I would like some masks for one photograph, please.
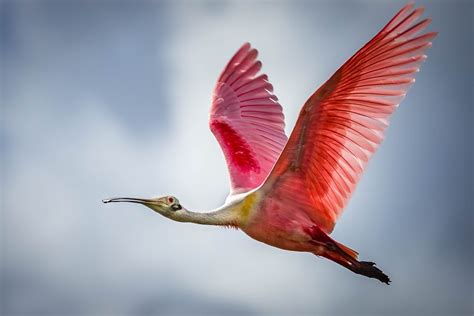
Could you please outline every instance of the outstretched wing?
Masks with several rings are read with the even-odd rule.
[[[429,18],[416,23],[423,11],[422,7],[415,10],[411,4],[406,6],[370,41],[352,57],[323,85],[307,100],[300,113],[296,125],[282,154],[262,188],[267,198],[279,200],[292,206],[291,212],[302,212],[321,227],[326,233],[330,233],[347,202],[368,162],[382,141],[389,117],[404,97],[408,89],[415,82],[414,75],[426,57],[423,52],[431,46],[431,41],[437,33],[428,33],[417,36],[430,22]]]
[[[284,116],[277,98],[272,92],[273,88],[265,74],[257,75],[263,65],[257,59],[257,50],[251,48],[250,44],[246,42],[237,52],[229,62],[219,77],[212,96],[212,105],[210,115],[210,128],[221,146],[227,162],[231,183],[231,193],[238,193],[248,191],[261,185],[271,170],[287,141],[287,137],[284,131]]]

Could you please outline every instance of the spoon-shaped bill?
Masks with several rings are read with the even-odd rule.
[[[131,198],[121,197],[123,198],[119,198],[103,199],[102,201],[103,203],[120,202],[125,202],[134,203],[145,204],[152,203],[153,201],[149,199],[137,198]]]

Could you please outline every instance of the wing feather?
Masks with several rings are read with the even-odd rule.
[[[405,96],[409,88],[415,81],[414,74],[419,71],[420,65],[427,57],[423,54],[431,45],[431,40],[436,36],[434,32],[416,35],[427,27],[431,20],[427,19],[417,22],[423,12],[423,8],[414,9],[411,3],[399,11],[382,30],[343,65],[332,77],[313,94],[303,106],[292,134],[279,159],[262,188],[267,200],[276,199],[294,206],[291,212],[302,212],[321,227],[325,232],[330,233],[343,210],[368,162],[382,141],[389,117]]]
[[[231,183],[231,193],[239,193],[251,190],[261,185],[275,163],[287,141],[287,137],[284,131],[284,116],[277,97],[273,93],[273,87],[268,81],[267,74],[258,75],[263,63],[257,60],[258,52],[246,42],[231,59],[218,79],[212,98],[212,103],[209,126],[211,130],[220,144],[227,162]]]

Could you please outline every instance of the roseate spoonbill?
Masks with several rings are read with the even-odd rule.
[[[219,77],[213,93],[209,124],[224,153],[231,179],[231,191],[224,205],[208,213],[191,212],[182,206],[176,197],[166,196],[148,199],[138,198],[116,198],[103,200],[103,202],[129,202],[142,204],[173,221],[211,225],[232,226],[240,229],[253,238],[266,244],[287,250],[309,252],[331,260],[354,272],[389,284],[390,280],[373,262],[359,261],[357,252],[329,237],[369,160],[381,142],[390,116],[415,80],[414,75],[426,57],[424,53],[437,33],[433,32],[418,35],[430,22],[430,18],[417,22],[424,8],[414,8],[414,4],[408,4],[398,12],[382,30],[334,73],[304,104],[289,140],[284,131],[284,114],[266,74],[257,75],[263,65],[257,59],[257,50],[246,43],[233,56]]]

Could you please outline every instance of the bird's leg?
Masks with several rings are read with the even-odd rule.
[[[305,230],[310,234],[312,238],[311,243],[316,246],[316,250],[314,254],[324,257],[337,263],[354,272],[371,278],[375,278],[384,283],[389,284],[390,280],[388,276],[384,274],[381,270],[377,268],[374,262],[358,261],[358,253],[346,246],[332,239],[317,226],[314,226]]]

